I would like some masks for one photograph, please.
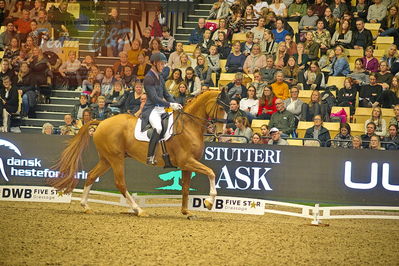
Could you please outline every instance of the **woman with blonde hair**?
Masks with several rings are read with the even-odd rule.
[[[320,91],[314,89],[311,95],[309,103],[304,103],[302,106],[301,118],[299,119],[302,121],[313,121],[313,117],[317,116],[315,115],[320,115],[323,119],[325,122],[325,118],[329,117],[328,116],[328,112],[326,104],[322,104]]]
[[[187,98],[190,95],[189,90],[187,84],[183,81],[177,85],[177,90],[172,91],[171,95],[174,97],[175,101],[183,106],[186,104]]]
[[[211,87],[214,85],[212,81],[211,76],[212,71],[208,66],[205,56],[201,55],[200,54],[197,58],[197,65],[195,68],[195,75],[200,78],[201,84],[201,85],[205,85],[209,87]]]
[[[352,141],[352,143],[351,148],[354,149],[363,149],[362,140],[360,136],[353,136]]]
[[[399,12],[398,2],[397,4],[392,6],[387,10],[387,14],[381,22],[380,35],[383,36],[393,36],[396,44],[397,43],[399,42],[398,37],[399,39],[398,31],[397,31],[399,27],[399,15],[398,10]]]
[[[337,45],[335,48],[335,57],[333,58],[331,71],[330,74],[332,76],[345,76],[349,74],[350,73],[350,69],[348,60],[344,52],[344,47],[341,45]]]
[[[281,70],[286,64],[288,60],[289,56],[287,53],[287,47],[285,42],[283,41],[278,44],[278,48],[276,53],[274,56],[274,67]]]
[[[253,132],[249,124],[249,122],[247,118],[245,117],[236,117],[234,123],[235,121],[235,124],[236,128],[234,132],[234,136],[241,136],[246,137],[249,142],[252,138]],[[245,138],[234,138],[235,141],[233,142],[245,143],[247,142]]]
[[[182,75],[182,79],[186,78],[185,77],[186,69],[189,67],[191,67],[191,61],[190,61],[188,56],[187,54],[183,52],[180,56],[180,65],[179,69],[181,70]]]
[[[194,70],[197,65],[197,60],[198,56],[202,55],[201,48],[197,46],[194,50],[192,54],[193,55],[189,55],[189,61],[191,62],[191,66]]]
[[[261,52],[266,55],[275,54],[277,50],[278,46],[277,42],[275,42],[273,33],[269,29],[265,29],[264,32],[263,40],[260,42]]]
[[[283,2],[282,0],[273,0],[271,5],[269,5],[269,10],[273,11],[276,15],[276,16],[280,17],[285,18],[288,16],[288,12],[287,7]]]
[[[381,146],[381,142],[380,137],[376,136],[378,135],[374,135],[370,137],[369,149],[376,150],[386,150],[382,147]]]
[[[304,72],[299,72],[298,79],[299,84],[297,85],[299,86],[306,90],[318,90],[322,87],[324,77],[317,62],[313,61],[310,65],[308,70]]]
[[[376,126],[375,130],[375,134],[381,137],[384,137],[387,133],[386,127],[386,123],[385,119],[382,118],[382,111],[380,107],[375,107],[372,109],[371,118],[365,121],[365,132],[367,132],[367,124],[370,122],[374,122]]]
[[[261,54],[261,50],[259,44],[254,44],[252,48],[252,52],[251,53],[244,62],[243,71],[248,74],[252,74],[257,70],[261,69],[262,67],[266,65],[266,56]]]

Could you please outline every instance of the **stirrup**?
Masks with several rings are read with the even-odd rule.
[[[155,156],[149,156],[151,157],[147,157],[147,159],[146,164],[149,165],[155,166],[157,163],[156,159],[155,161]]]

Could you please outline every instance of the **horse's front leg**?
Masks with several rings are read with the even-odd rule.
[[[196,217],[189,211],[188,210],[188,199],[190,186],[191,180],[191,176],[192,172],[188,171],[182,170],[182,205],[181,212],[183,215],[187,215],[187,218],[190,219]]]

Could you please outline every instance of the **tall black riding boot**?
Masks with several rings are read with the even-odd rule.
[[[155,129],[151,137],[148,149],[147,162],[147,164],[151,165],[155,165],[156,164],[155,157],[155,150],[158,142],[160,138],[160,133],[159,135]]]

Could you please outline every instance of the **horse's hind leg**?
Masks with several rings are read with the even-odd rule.
[[[137,204],[133,198],[127,190],[124,171],[124,157],[120,158],[113,158],[111,165],[112,168],[114,173],[114,178],[116,186],[121,193],[125,197],[128,204],[136,215],[139,216],[147,216],[147,215]]]
[[[92,211],[89,206],[87,202],[88,202],[88,198],[90,190],[94,182],[98,177],[102,175],[110,168],[110,164],[103,158],[101,158],[99,162],[96,165],[88,174],[88,176],[84,186],[81,202],[81,205],[86,213],[91,213]]]
[[[215,175],[212,169],[211,169],[198,161],[194,159],[189,159],[186,163],[182,168],[189,171],[194,172],[201,173],[207,175],[209,179],[210,185],[210,190],[209,197],[205,200],[205,204],[207,208],[207,209],[211,210],[215,200],[215,198],[217,194],[215,180]]]

